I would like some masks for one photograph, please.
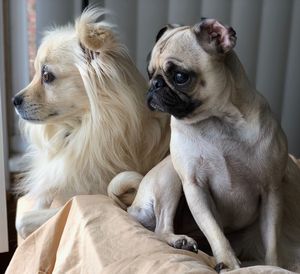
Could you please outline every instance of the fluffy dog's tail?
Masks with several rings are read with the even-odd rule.
[[[136,193],[139,187],[140,182],[142,181],[143,177],[142,175],[136,172],[130,171],[126,171],[120,173],[114,177],[108,186],[107,192],[109,197],[111,197],[119,206],[125,210],[127,209],[127,207],[131,205],[136,195]]]

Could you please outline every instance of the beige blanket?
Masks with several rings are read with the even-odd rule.
[[[125,274],[181,273],[216,273],[213,269],[216,260],[202,252],[195,254],[191,252],[175,249],[156,239],[155,235],[130,218],[127,213],[114,204],[109,198],[102,195],[93,196],[78,196],[69,201],[60,212],[30,236],[18,247],[6,272],[8,274],[29,273],[90,273]],[[229,272],[230,273],[292,273],[280,268],[265,266],[255,266]]]

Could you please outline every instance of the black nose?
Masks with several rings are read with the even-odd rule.
[[[20,95],[18,96],[13,97],[12,101],[13,101],[14,106],[16,107],[21,105],[23,101],[23,97]]]
[[[157,78],[153,79],[152,84],[152,86],[156,89],[161,88],[165,86],[166,86],[166,84],[162,76],[158,76]]]

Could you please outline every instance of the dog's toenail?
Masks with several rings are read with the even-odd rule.
[[[219,272],[223,269],[229,268],[222,262],[220,263],[219,263],[214,267],[216,268],[214,268],[217,273],[221,273]]]
[[[193,247],[193,251],[196,253],[198,253],[198,248],[196,244],[194,244]]]

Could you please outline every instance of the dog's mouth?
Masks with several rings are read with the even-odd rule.
[[[179,119],[185,118],[193,112],[196,108],[200,106],[201,102],[200,101],[191,99],[190,97],[182,93],[181,96],[169,89],[162,89],[157,92],[153,92],[149,91],[147,98],[147,104],[150,110],[154,111],[155,110],[168,113]]]
[[[50,119],[51,118],[58,116],[58,112],[53,112],[49,114],[44,117],[39,117],[25,110],[26,111],[23,111],[17,110],[17,114],[24,120],[28,122],[37,123],[42,123]]]
[[[155,102],[151,98],[149,99],[148,100],[148,105],[149,109],[153,111],[156,110],[163,112],[165,111],[162,106],[161,106]]]
[[[151,91],[150,90],[147,94],[147,105],[150,110],[153,111],[157,110],[161,112],[166,112],[165,108],[164,108],[160,99],[159,100],[159,95]]]

